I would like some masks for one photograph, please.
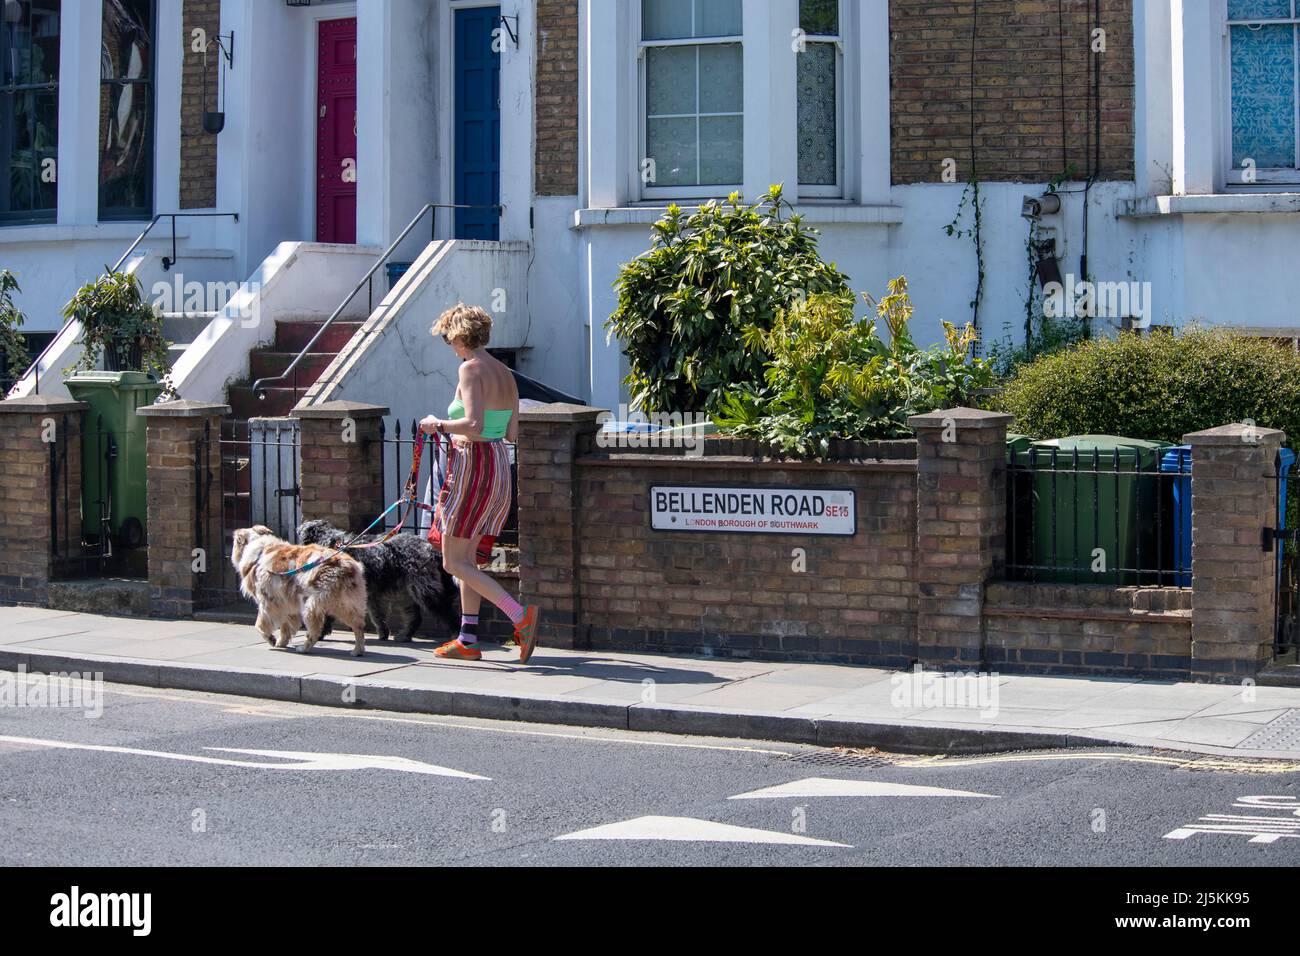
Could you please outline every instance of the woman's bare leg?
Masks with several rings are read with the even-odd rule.
[[[481,603],[480,599],[485,598],[498,607],[511,600],[507,592],[492,578],[478,568],[475,558],[476,540],[443,535],[443,563],[446,570],[460,582],[463,614],[477,613]]]

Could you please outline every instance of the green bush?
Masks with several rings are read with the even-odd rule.
[[[864,440],[912,437],[907,417],[950,406],[971,404],[976,390],[990,386],[994,377],[990,361],[970,355],[976,332],[969,326],[960,330],[944,322],[947,344],[923,350],[913,340],[908,327],[913,312],[903,276],[890,283],[888,294],[877,303],[868,295],[864,297],[890,332],[888,343],[878,335],[876,319],[855,316],[853,294],[817,294],[778,314],[771,330],[749,329],[744,343],[757,353],[769,355],[762,387],[726,393],[714,418],[719,427],[737,436],[758,439],[791,455],[802,457],[825,455],[833,439]]]
[[[15,304],[12,297],[14,292],[21,292],[17,278],[9,269],[0,270],[0,351],[3,355],[4,367],[3,372],[8,379],[16,380],[22,376],[27,367],[29,359],[26,338],[19,330],[24,323],[25,317]]]
[[[803,225],[798,215],[784,216],[791,206],[782,199],[781,186],[774,186],[762,201],[746,206],[734,192],[724,203],[709,202],[687,216],[674,204],[653,228],[652,249],[624,265],[617,280],[618,306],[605,327],[622,340],[631,370],[623,382],[629,387],[634,406],[646,411],[696,411],[714,409],[724,389],[761,383],[765,355],[745,346],[746,331],[769,329],[780,310],[809,295],[849,293],[848,278],[818,256],[816,231]]]
[[[1276,343],[1224,329],[1193,329],[1179,333],[1127,334],[1085,342],[1022,367],[1007,382],[998,404],[1016,417],[1014,429],[1041,438],[1081,434],[1113,434],[1179,443],[1185,434],[1249,419],[1259,426],[1284,429],[1293,448],[1300,440],[1300,356]]]

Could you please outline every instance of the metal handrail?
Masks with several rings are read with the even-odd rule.
[[[260,378],[253,383],[251,390],[258,399],[265,398],[264,387],[267,383],[284,381],[289,377],[323,334],[350,304],[364,286],[368,286],[368,314],[373,311],[373,276],[410,234],[427,213],[432,212],[430,241],[436,240],[437,209],[495,209],[499,217],[505,207],[501,204],[449,204],[427,203],[417,214],[390,245],[385,250],[357,284],[299,352],[282,373],[276,376]],[[295,375],[295,390],[297,380]]]
[[[163,257],[164,272],[177,262],[176,231],[176,217],[232,217],[235,222],[239,221],[239,213],[199,212],[162,213],[155,215],[112,267],[105,266],[108,274],[116,274],[119,269],[161,219],[170,217],[172,228],[172,257]],[[33,394],[39,394],[39,368],[46,355],[64,333],[76,320],[69,318],[33,362],[18,379],[14,384],[18,384],[30,374],[34,376],[34,387]]]
[[[239,221],[239,213],[203,212],[160,213],[153,217],[150,222],[112,267],[106,267],[109,274],[115,274],[125,261],[160,220],[164,218],[171,218],[171,235],[172,257],[163,257],[162,262],[164,271],[169,271],[178,259],[176,240],[176,219],[180,217],[193,218],[216,217],[232,217],[235,222]]]

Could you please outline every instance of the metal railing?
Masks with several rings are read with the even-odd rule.
[[[1275,604],[1277,615],[1274,653],[1277,660],[1290,663],[1300,662],[1300,481],[1292,460],[1284,463],[1280,452],[1274,464],[1276,527],[1264,528],[1263,545],[1265,551],[1276,553]]]
[[[1181,450],[1167,464],[1143,462],[1144,453],[1050,448],[1033,448],[1010,453],[1007,468],[1006,576],[1009,580],[1051,583],[1191,587],[1190,454]]]
[[[288,365],[280,375],[260,378],[252,384],[252,393],[259,398],[264,397],[264,389],[270,383],[286,381],[292,373],[294,390],[298,389],[297,367],[329,327],[339,318],[360,292],[363,287],[367,288],[368,303],[367,316],[373,311],[373,279],[375,275],[427,214],[431,214],[430,241],[435,241],[437,237],[437,209],[494,209],[499,217],[505,206],[499,204],[486,205],[430,203],[425,205],[380,256],[367,272]]]
[[[178,259],[176,229],[176,221],[177,217],[196,218],[219,217],[231,217],[235,222],[239,221],[239,213],[201,212],[160,213],[155,215],[148,224],[113,265],[105,267],[108,274],[115,274],[149,234],[159,221],[165,218],[170,218],[172,255],[162,259],[164,271],[169,271]],[[40,381],[39,376],[40,367],[49,352],[76,320],[68,319],[19,379],[20,382],[30,374],[34,378],[33,394],[39,394]]]

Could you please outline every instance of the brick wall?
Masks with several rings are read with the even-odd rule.
[[[994,583],[986,588],[984,611],[988,666],[999,671],[1062,674],[1117,674],[1186,679],[1191,667],[1192,591],[1178,588],[1126,588],[1010,583]]]
[[[593,645],[684,652],[705,648],[761,659],[792,659],[905,666],[912,658],[916,617],[915,583],[915,461],[809,464],[758,464],[749,459],[689,458],[678,455],[596,455],[578,459],[580,583],[584,615]],[[852,537],[654,531],[649,528],[649,487],[663,485],[752,485],[807,488],[852,488],[856,493],[858,533]],[[796,548],[803,551],[806,570],[795,571]]]
[[[535,118],[536,132],[536,194],[542,196],[575,196],[578,191],[578,0],[538,0],[537,9]]]
[[[1086,177],[1091,161],[1086,142],[1094,121],[1089,106],[1092,66],[1090,0],[1062,0],[1064,31],[1059,27],[1057,0],[979,0],[977,21],[972,0],[889,0],[891,43],[891,166],[893,183],[940,182],[944,158],[957,159],[957,181],[970,179],[972,80],[972,29],[975,25],[973,71],[976,169],[981,181],[1049,181],[1073,163],[1081,179]],[[1133,84],[1132,0],[1101,0],[1101,25],[1106,35],[1106,50],[1101,56],[1101,179],[1133,180]],[[1065,109],[1066,145],[1062,151],[1062,105]],[[1062,38],[1064,50],[1064,100],[1062,96]]]
[[[55,576],[57,559],[79,549],[81,533],[81,453],[84,404],[41,396],[0,402],[0,494],[0,603],[46,604],[50,580]]]
[[[220,0],[183,0],[182,35],[184,53],[181,94],[180,197],[180,208],[212,208],[216,203],[217,136],[203,132],[202,115],[205,109],[215,109],[218,82],[222,57],[214,45],[208,56],[208,101],[206,107],[203,101],[203,76],[204,54],[192,52],[192,31],[198,27],[205,30],[210,41],[216,38],[220,28]]]

